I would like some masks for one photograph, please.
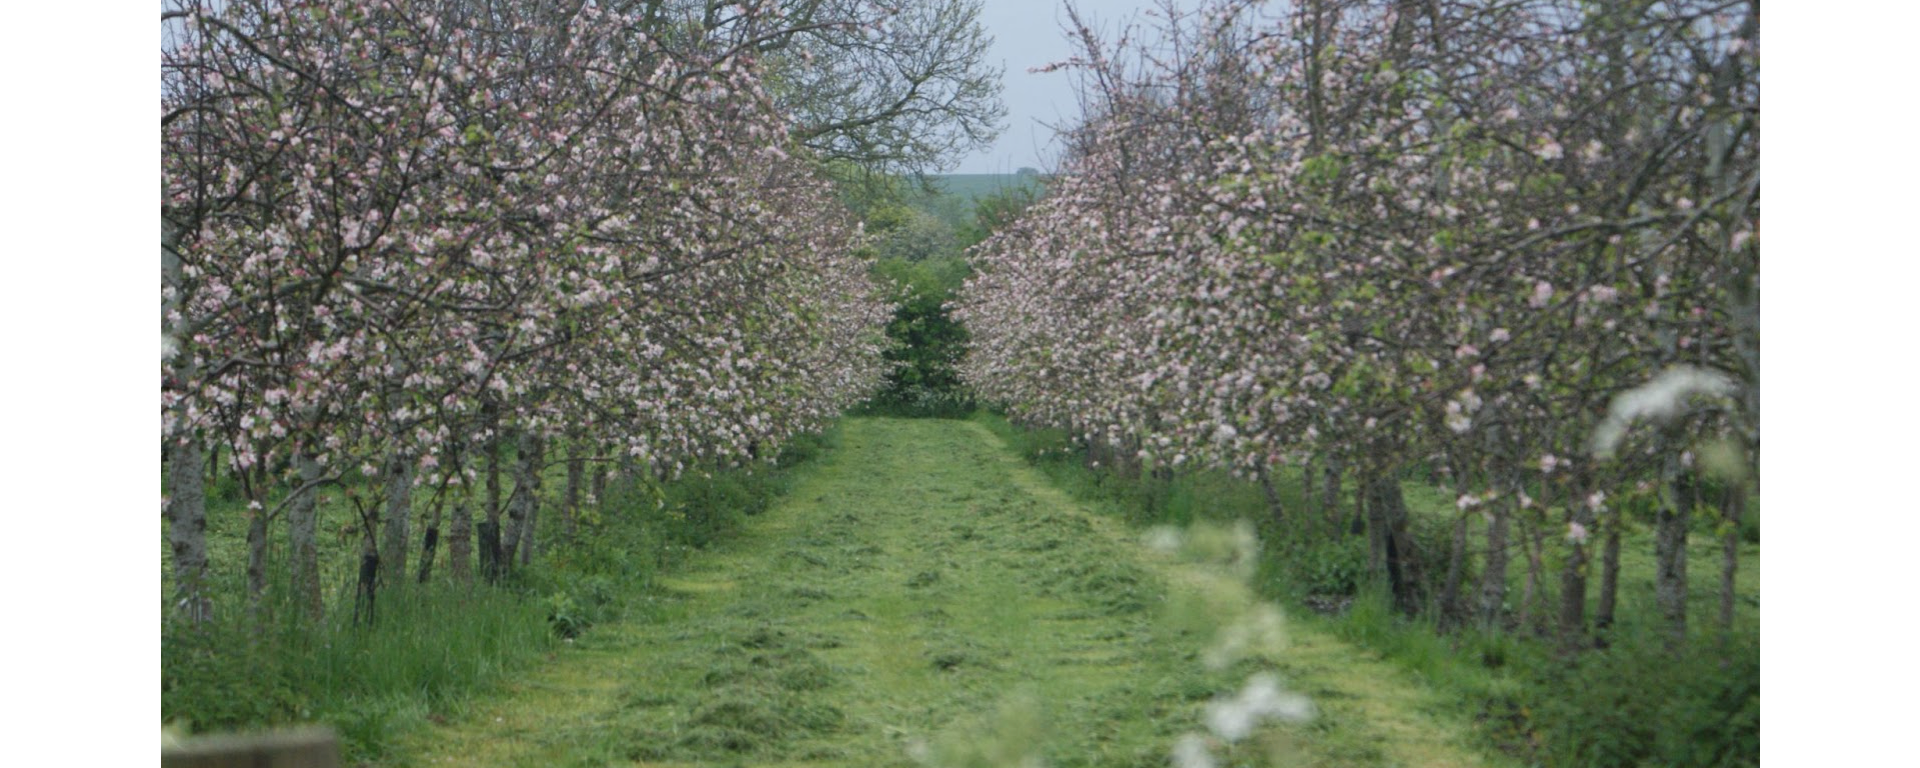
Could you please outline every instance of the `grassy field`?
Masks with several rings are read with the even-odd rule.
[[[1290,624],[1284,651],[1212,670],[1200,662],[1213,628],[1193,619],[1201,567],[1149,551],[1119,519],[1094,514],[1024,464],[999,436],[975,422],[854,418],[844,424],[839,447],[803,476],[784,500],[749,521],[738,536],[698,554],[656,582],[625,620],[601,624],[558,651],[552,661],[438,725],[413,731],[387,761],[399,765],[1014,765],[1030,755],[1053,765],[1165,765],[1174,739],[1199,727],[1206,706],[1257,671],[1278,672],[1287,687],[1310,695],[1319,713],[1306,724],[1269,725],[1227,756],[1238,765],[1267,756],[1285,765],[1504,765],[1466,745],[1469,724],[1402,670],[1312,627]]]
[[[946,174],[933,177],[945,195],[965,200],[969,207],[975,201],[1006,189],[1039,186],[1039,178],[1035,176],[1014,174]]]

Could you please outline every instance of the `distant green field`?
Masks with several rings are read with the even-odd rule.
[[[1005,189],[1025,186],[1039,188],[1042,177],[1036,175],[1004,174],[946,174],[932,177],[947,195],[971,202]]]

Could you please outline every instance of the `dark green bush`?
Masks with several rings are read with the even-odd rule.
[[[1721,767],[1759,764],[1759,654],[1757,638],[1750,635],[1726,638],[1697,637],[1683,653],[1669,653],[1654,635],[1629,637],[1607,649],[1585,653],[1570,661],[1543,659],[1531,670],[1526,698],[1532,726],[1547,753],[1541,756],[1551,765],[1603,767],[1643,765]]]
[[[1760,543],[1760,522],[1758,514],[1749,514],[1741,520],[1741,538],[1745,543],[1756,544]]]
[[[1301,595],[1326,595],[1349,596],[1355,594],[1368,575],[1368,543],[1362,536],[1342,536],[1332,539],[1321,539],[1308,543],[1302,543],[1288,550],[1284,560],[1289,581]]]
[[[220,620],[196,627],[180,622],[167,622],[162,625],[162,721],[179,722],[190,731],[223,730],[286,723],[298,717],[305,703],[283,666],[286,657],[238,621]]]
[[[961,382],[957,370],[970,338],[966,328],[951,318],[946,303],[971,271],[964,260],[954,257],[926,260],[884,259],[876,265],[877,276],[891,283],[896,291],[894,315],[885,332],[892,346],[883,355],[892,366],[884,386],[862,411],[870,414],[930,418],[963,418],[975,408],[972,392]]]

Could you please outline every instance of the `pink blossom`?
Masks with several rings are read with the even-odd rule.
[[[1546,281],[1538,281],[1529,300],[1529,306],[1537,309],[1546,307],[1550,302],[1554,294],[1554,287]]]

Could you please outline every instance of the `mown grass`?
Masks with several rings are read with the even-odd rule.
[[[1211,627],[1175,620],[1184,594],[1178,567],[1150,559],[1123,524],[1090,513],[1034,474],[979,424],[933,420],[853,419],[845,423],[842,447],[738,535],[688,560],[685,569],[656,580],[642,602],[648,609],[588,631],[557,660],[451,724],[415,733],[397,759],[406,764],[533,765],[1015,765],[1032,756],[1054,766],[1165,765],[1175,737],[1198,728],[1203,707],[1275,661],[1254,659],[1212,671],[1198,660]],[[1272,756],[1296,765],[1481,765],[1487,763],[1455,742],[1461,727],[1421,711],[1423,699],[1387,666],[1329,638],[1315,636],[1290,651],[1279,670],[1337,701],[1311,726],[1272,726],[1226,755],[1235,765]]]
[[[1758,760],[1758,696],[1759,558],[1757,513],[1744,522],[1735,585],[1738,599],[1733,629],[1724,633],[1713,623],[1718,611],[1721,545],[1706,514],[1689,540],[1690,646],[1677,656],[1660,642],[1661,621],[1654,607],[1654,566],[1649,525],[1631,518],[1622,539],[1619,605],[1607,648],[1569,657],[1548,639],[1522,631],[1438,627],[1430,617],[1408,618],[1392,610],[1385,592],[1366,572],[1367,552],[1364,537],[1339,535],[1344,519],[1326,520],[1306,498],[1298,470],[1281,472],[1275,484],[1288,517],[1276,522],[1260,487],[1217,472],[1187,472],[1168,479],[1132,479],[1094,466],[1057,430],[1024,430],[995,415],[980,413],[973,419],[1001,437],[1050,481],[1098,509],[1137,525],[1244,519],[1258,522],[1264,547],[1258,585],[1262,593],[1287,605],[1299,628],[1352,643],[1384,658],[1431,691],[1457,716],[1472,719],[1476,742],[1527,762],[1550,765],[1684,764],[1747,765]],[[1439,489],[1412,481],[1403,483],[1417,543],[1431,562],[1443,562],[1452,535],[1453,507]],[[1562,551],[1548,542],[1535,616],[1557,610]],[[1509,573],[1508,615],[1518,617],[1527,564],[1517,552]],[[1484,543],[1484,522],[1470,520],[1469,542]],[[1589,578],[1589,612],[1598,592],[1597,569]],[[1341,503],[1345,517],[1354,511],[1350,487]],[[1464,583],[1477,584],[1478,573],[1470,568]]]

